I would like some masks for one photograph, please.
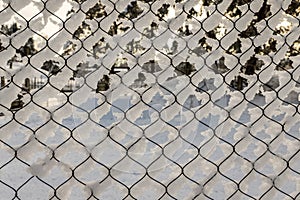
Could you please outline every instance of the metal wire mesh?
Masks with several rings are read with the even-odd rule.
[[[165,1],[143,0],[139,1],[83,0],[1,0],[0,5],[0,49],[1,53],[0,64],[0,199],[213,199],[299,199],[300,186],[299,83],[299,55],[300,47],[299,24],[300,1],[296,0],[232,0],[185,0]]]

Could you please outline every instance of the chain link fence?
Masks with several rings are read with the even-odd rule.
[[[299,59],[300,47],[299,24],[300,2],[296,0],[181,0],[166,1],[144,0],[137,1],[93,0],[1,0],[0,5],[0,164],[0,199],[73,199],[165,199],[300,199],[300,125],[299,104],[300,80]]]

